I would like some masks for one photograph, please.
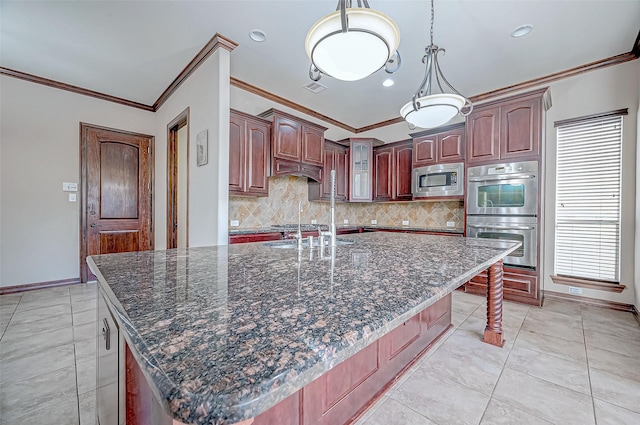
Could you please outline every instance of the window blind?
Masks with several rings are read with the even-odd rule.
[[[581,122],[558,126],[557,131],[556,225],[555,250],[555,272],[559,275],[619,283],[620,233],[621,148],[622,136],[622,115],[586,120]]]

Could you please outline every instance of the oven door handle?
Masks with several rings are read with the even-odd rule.
[[[531,179],[536,177],[536,175],[530,174],[510,174],[508,175],[497,175],[477,177],[470,177],[467,179],[471,182],[481,182],[500,181],[518,179]]]
[[[477,228],[499,229],[502,230],[535,230],[535,227],[531,226],[506,225],[493,224],[481,225],[471,224],[467,224],[468,227]]]

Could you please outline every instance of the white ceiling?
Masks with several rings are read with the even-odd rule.
[[[304,47],[305,34],[315,21],[336,8],[337,0],[257,1],[156,1],[11,1],[1,0],[0,62],[1,66],[146,104],[150,106],[216,32],[240,44],[231,54],[232,76],[312,109],[354,127],[360,127],[398,117],[401,106],[411,98],[424,73],[421,61],[428,39],[430,11],[429,0],[369,0],[370,6],[391,16],[401,29],[402,68],[393,77],[397,84],[387,89],[380,84],[387,76],[383,70],[357,82],[342,82],[325,76],[319,81],[329,88],[318,95],[307,91],[309,62]],[[448,80],[464,95],[472,96],[630,51],[640,29],[640,0],[543,0],[435,0],[434,42],[447,50],[440,64]],[[510,37],[511,30],[522,24],[532,24],[535,30],[527,36],[517,39]],[[247,35],[254,28],[265,30],[268,40],[255,44]]]

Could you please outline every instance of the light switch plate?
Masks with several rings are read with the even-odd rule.
[[[374,225],[378,224],[377,223],[377,220],[371,220],[371,224]]]
[[[446,224],[447,227],[455,227],[455,222],[451,221],[448,221]]]
[[[403,220],[402,223],[403,226],[407,226],[409,225],[409,221],[407,220]]]
[[[72,192],[77,192],[77,183],[65,182],[63,182],[63,191]]]
[[[344,219],[343,222],[344,225],[349,224],[349,220],[348,219]]]
[[[76,202],[76,194],[74,193],[70,193],[69,192],[68,197],[69,202]]]
[[[230,226],[233,227],[238,227],[239,225],[239,221],[237,220],[231,220],[230,222]]]

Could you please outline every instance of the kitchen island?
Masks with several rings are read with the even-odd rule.
[[[450,292],[488,267],[491,280],[485,341],[498,345],[502,344],[501,313],[501,259],[518,247],[519,243],[425,235],[386,233],[349,234],[350,245],[302,250],[277,248],[260,243],[176,250],[127,253],[89,257],[88,264],[98,278],[100,291],[124,339],[120,367],[127,367],[119,386],[126,389],[127,424],[144,423],[146,400],[138,406],[138,398],[149,399],[144,390],[147,386],[154,400],[174,423],[195,424],[231,424],[245,421],[258,423],[314,423],[332,417],[327,423],[345,423],[364,408],[371,396],[359,395],[344,405],[348,395],[391,370],[400,372],[450,325]],[[406,349],[428,329],[427,322],[440,325],[403,363],[384,370],[392,358],[380,359],[383,350],[410,353]],[[357,357],[351,382],[338,382],[340,377],[326,378]],[[332,385],[341,393],[329,400],[322,399]],[[382,380],[372,394],[377,395],[389,383]],[[322,410],[315,419],[304,406]]]

